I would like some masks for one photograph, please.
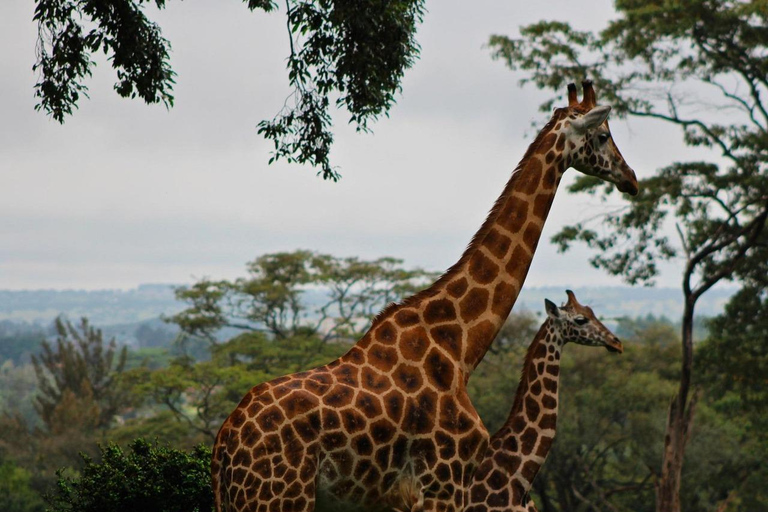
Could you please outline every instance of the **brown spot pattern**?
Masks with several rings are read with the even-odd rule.
[[[430,302],[425,309],[424,316],[425,321],[430,324],[441,322],[454,320],[456,317],[455,307],[451,301],[447,299],[438,299]]]
[[[489,296],[488,290],[484,288],[475,287],[471,289],[459,303],[460,313],[462,320],[467,323],[479,317],[487,308]]]
[[[480,251],[476,251],[471,257],[469,263],[469,273],[476,282],[480,284],[487,284],[493,281],[499,273],[499,266],[486,256]]]
[[[447,288],[446,288],[448,292],[452,297],[457,298],[461,297],[465,292],[468,286],[468,280],[464,277],[460,278],[448,284]]]

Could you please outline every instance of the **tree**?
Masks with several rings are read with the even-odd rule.
[[[168,368],[153,370],[144,366],[127,371],[121,382],[127,393],[137,398],[136,404],[169,411],[173,418],[204,441],[212,442],[221,423],[253,385],[284,375],[322,365],[340,356],[370,323],[377,312],[387,304],[415,290],[434,275],[419,269],[409,270],[402,268],[400,259],[384,258],[368,261],[353,257],[340,258],[308,251],[262,255],[248,264],[249,276],[231,281],[212,281],[205,278],[192,286],[176,289],[177,298],[188,303],[189,307],[167,320],[178,325],[182,331],[181,341],[204,338],[209,342],[209,359],[201,362],[187,356],[177,357]],[[147,425],[153,431],[158,431],[159,425]],[[141,428],[133,423],[130,427],[134,432]]]
[[[697,354],[702,370],[699,382],[708,389],[707,397],[713,408],[725,415],[738,419],[739,430],[736,435],[740,442],[748,448],[743,451],[751,454],[750,465],[739,471],[732,471],[735,481],[727,497],[733,500],[737,499],[746,510],[766,510],[764,482],[768,480],[768,420],[764,412],[768,406],[768,342],[768,297],[765,289],[747,286],[733,296],[722,314],[709,321],[710,336],[698,349]]]
[[[259,123],[259,132],[274,143],[275,150],[270,162],[280,159],[319,167],[324,179],[339,180],[340,174],[330,165],[329,154],[333,140],[329,108],[334,95],[336,106],[346,109],[358,130],[367,131],[369,123],[390,110],[405,71],[414,63],[420,49],[413,36],[423,14],[423,0],[380,0],[365,2],[350,0],[285,0],[290,53],[287,64],[289,80],[293,91],[276,117]],[[35,20],[38,24],[37,60],[34,69],[40,73],[35,89],[39,102],[36,107],[61,122],[74,111],[82,95],[87,97],[86,77],[90,76],[93,65],[91,55],[101,49],[109,58],[118,78],[114,90],[122,97],[139,97],[148,103],[162,103],[169,108],[173,105],[174,72],[169,61],[170,42],[163,37],[160,26],[150,21],[144,11],[145,4],[154,4],[159,10],[166,7],[166,0],[36,0]],[[248,9],[270,12],[279,8],[273,0],[244,0]]]
[[[30,473],[23,468],[15,464],[9,460],[0,459],[0,506],[4,512],[44,512],[44,504],[40,497],[36,494],[30,486]]]
[[[210,512],[213,508],[209,466],[211,454],[210,449],[200,445],[189,453],[148,443],[140,438],[130,444],[130,451],[126,453],[119,446],[113,445],[101,449],[101,462],[96,462],[84,455],[84,466],[79,476],[70,479],[60,473],[55,492],[46,497],[52,512],[121,512],[126,511],[159,512]]]
[[[732,393],[738,396],[740,405],[745,413],[751,413],[756,433],[764,433],[768,427],[768,420],[762,412],[768,408],[768,341],[768,294],[765,289],[756,289],[752,287],[745,287],[732,297],[727,305],[724,313],[710,320],[710,336],[700,348],[700,357],[702,368],[702,380],[706,380],[710,385],[713,398],[723,398]]]
[[[44,333],[39,327],[23,324],[19,324],[6,320],[0,321],[0,364],[7,360],[11,360],[15,364],[17,364],[28,361],[30,355],[38,350],[40,344],[44,337]]]
[[[323,342],[353,337],[366,329],[375,314],[386,305],[418,289],[435,275],[420,269],[408,270],[401,267],[402,261],[394,258],[383,258],[367,261],[354,257],[342,258],[306,251],[296,251],[289,253],[277,253],[260,256],[247,265],[249,276],[231,281],[213,281],[204,279],[189,287],[181,287],[176,290],[177,299],[187,302],[191,307],[167,319],[179,326],[182,332],[190,336],[201,336],[213,343],[217,342],[216,334],[224,327],[242,332],[265,332],[273,339],[282,340],[296,336],[309,337],[318,336]]]
[[[42,345],[42,353],[31,358],[38,380],[39,395],[36,404],[41,418],[50,431],[54,431],[61,425],[71,425],[70,421],[60,421],[67,415],[76,410],[75,418],[85,421],[84,427],[101,428],[108,426],[122,406],[125,398],[115,385],[115,377],[123,371],[127,355],[126,347],[119,351],[114,338],[105,346],[101,330],[93,328],[85,317],[77,328],[70,321],[57,318],[55,324],[57,335],[56,348],[45,340]]]
[[[568,23],[541,22],[521,28],[521,39],[493,36],[490,41],[495,57],[504,60],[510,68],[527,72],[522,82],[558,91],[574,77],[591,76],[604,99],[620,117],[646,117],[681,127],[684,144],[709,148],[720,154],[725,165],[709,162],[676,162],[640,182],[640,195],[630,199],[628,207],[600,218],[602,231],[584,222],[565,228],[553,238],[565,251],[575,240],[599,251],[591,263],[632,283],[652,283],[657,273],[657,262],[681,256],[683,261],[682,369],[677,393],[670,404],[665,435],[668,441],[657,477],[656,511],[678,511],[683,460],[695,409],[696,393],[692,391],[694,314],[697,301],[710,288],[722,280],[755,281],[768,274],[765,225],[768,218],[768,105],[763,102],[768,89],[768,9],[763,1],[665,0],[616,0],[617,18],[598,34],[574,30]],[[570,191],[608,196],[612,192],[590,177],[580,177]],[[680,240],[676,243],[666,234],[673,222]]]

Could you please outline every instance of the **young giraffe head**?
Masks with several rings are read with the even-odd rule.
[[[563,124],[570,156],[569,166],[573,167],[583,173],[615,184],[619,191],[633,195],[638,194],[638,185],[634,171],[627,164],[613,140],[607,122],[611,106],[597,106],[596,97],[591,81],[582,82],[584,96],[581,102],[577,102],[577,90],[574,84],[568,84],[569,106],[560,110],[559,114],[565,122]]]
[[[552,302],[545,298],[545,305],[547,314],[551,320],[553,326],[563,343],[572,342],[583,345],[596,346],[603,346],[611,352],[623,353],[623,346],[620,340],[601,322],[597,318],[590,307],[581,305],[576,299],[574,293],[570,290],[566,290],[568,301],[564,306],[558,307]]]

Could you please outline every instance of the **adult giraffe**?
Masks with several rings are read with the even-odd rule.
[[[617,337],[598,320],[591,309],[580,304],[571,290],[567,290],[568,301],[561,309],[549,300],[545,301],[547,317],[528,349],[511,411],[503,427],[492,436],[484,458],[473,475],[468,491],[467,512],[536,512],[535,504],[528,498],[532,483],[548,454],[555,436],[558,408],[558,394],[561,353],[564,345],[569,342],[585,345],[604,347],[613,352],[623,352],[623,346]]]
[[[465,384],[509,314],[524,281],[558,185],[565,170],[572,167],[615,184],[620,191],[637,194],[637,179],[612,141],[606,120],[611,107],[597,106],[591,82],[583,82],[584,98],[579,104],[574,84],[568,86],[569,107],[559,108],[528,149],[487,218],[458,262],[432,286],[399,304],[390,305],[375,318],[369,331],[343,356],[327,365],[254,386],[222,425],[213,448],[212,471],[216,507],[219,512],[264,511],[313,511],[317,496],[348,503],[391,506],[404,511],[462,510],[471,475],[486,449],[489,435],[468,398]]]

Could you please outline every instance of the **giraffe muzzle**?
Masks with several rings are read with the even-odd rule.
[[[623,353],[623,344],[618,338],[614,338],[610,340],[605,344],[606,349],[610,352],[619,353]]]
[[[623,193],[627,193],[632,196],[636,196],[639,191],[636,179],[635,181],[625,181],[617,185],[618,190]]]

